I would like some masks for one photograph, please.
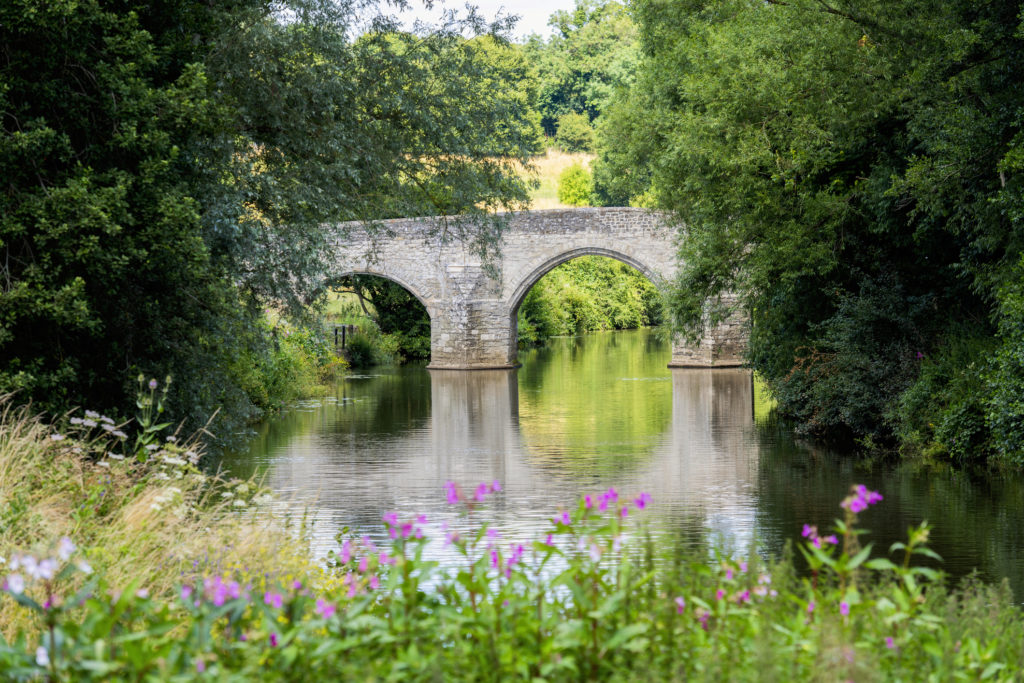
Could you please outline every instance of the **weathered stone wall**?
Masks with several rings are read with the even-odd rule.
[[[344,225],[346,236],[338,239],[335,251],[337,258],[333,276],[355,273],[370,273],[392,279],[413,293],[425,306],[431,318],[431,368],[470,369],[515,367],[517,355],[516,311],[528,291],[544,274],[563,262],[582,255],[594,254],[613,257],[637,268],[658,287],[672,280],[677,270],[674,230],[664,224],[662,215],[636,208],[584,208],[563,210],[528,211],[510,214],[494,263],[485,264],[478,253],[462,243],[442,239],[443,231],[435,219],[399,219],[382,222],[373,233],[358,225]],[[680,343],[673,348],[672,367],[734,366],[741,363],[746,344],[746,319],[738,315],[708,333],[696,348]]]

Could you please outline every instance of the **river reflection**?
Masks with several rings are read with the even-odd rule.
[[[475,515],[486,519],[509,539],[525,540],[547,527],[554,512],[585,494],[614,486],[627,495],[647,490],[656,502],[646,516],[659,534],[699,552],[713,545],[744,548],[755,538],[769,552],[779,552],[786,540],[796,538],[804,521],[825,525],[840,513],[837,505],[851,482],[863,482],[884,492],[885,503],[862,517],[881,548],[904,535],[907,526],[926,517],[936,525],[934,548],[947,559],[945,568],[958,576],[977,566],[986,577],[1008,576],[1020,586],[1023,512],[1019,479],[973,480],[948,470],[923,470],[905,465],[866,466],[795,440],[787,430],[755,417],[755,391],[750,371],[668,369],[669,344],[650,330],[556,340],[545,349],[524,354],[522,369],[465,372],[406,367],[353,376],[338,384],[334,396],[302,405],[264,424],[248,452],[226,457],[222,466],[241,477],[260,471],[285,504],[310,511],[316,551],[325,553],[342,527],[382,539],[381,513],[426,514],[434,526],[469,527],[445,502],[442,485],[449,479],[469,488],[482,481],[500,480],[504,491]],[[440,544],[431,551],[445,558]]]

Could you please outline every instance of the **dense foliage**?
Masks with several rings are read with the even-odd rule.
[[[593,183],[591,173],[579,163],[568,166],[559,176],[557,191],[559,201],[570,206],[589,206],[593,190]]]
[[[221,408],[221,418],[244,419],[258,415],[260,402],[249,389],[269,382],[251,375],[271,363],[279,343],[261,322],[266,304],[297,315],[321,288],[326,246],[335,235],[324,224],[399,215],[468,214],[481,220],[459,221],[460,234],[482,249],[492,243],[502,223],[485,218],[497,208],[513,208],[527,196],[516,162],[525,162],[537,147],[537,125],[523,61],[493,37],[463,38],[463,34],[506,29],[453,20],[422,36],[396,32],[394,20],[373,16],[367,3],[325,0],[206,2],[187,0],[175,3],[17,0],[0,6],[0,184],[0,246],[5,278],[0,301],[0,386],[55,410],[79,403],[124,412],[121,399],[138,371],[176,377],[169,401],[196,425]]]
[[[584,256],[569,261],[548,272],[528,293],[517,311],[520,345],[538,344],[550,336],[571,335],[609,329],[631,329],[659,324],[661,320],[661,294],[647,278],[633,267],[608,257]]]
[[[1020,386],[1018,263],[1022,245],[1022,102],[1024,46],[1020,2],[853,2],[849,1],[730,2],[636,3],[643,55],[636,86],[609,108],[596,173],[597,193],[607,201],[644,200],[671,211],[686,225],[681,277],[672,308],[674,317],[692,330],[724,313],[719,296],[733,290],[754,316],[750,361],[769,381],[783,410],[811,432],[935,446],[963,459],[994,455],[1024,463]]]
[[[632,82],[637,60],[637,30],[624,4],[613,0],[576,0],[573,10],[560,10],[553,13],[549,22],[557,31],[548,39],[532,36],[523,48],[525,56],[535,65],[539,92],[538,107],[544,132],[554,137],[561,127],[561,118],[567,114],[585,115],[588,121],[596,120],[608,104],[616,90]]]
[[[464,516],[457,532],[423,518],[384,514],[388,544],[343,535],[324,567],[298,558],[294,544],[273,526],[262,491],[247,482],[224,482],[202,476],[190,463],[188,447],[155,440],[156,450],[125,448],[120,436],[83,423],[68,425],[58,440],[45,425],[24,413],[3,415],[0,469],[6,490],[48,515],[30,521],[55,534],[17,535],[22,525],[0,527],[4,565],[0,596],[0,674],[7,680],[271,680],[310,678],[433,680],[781,680],[946,679],[1015,680],[1024,660],[1024,620],[1006,588],[969,581],[956,590],[946,586],[940,573],[918,563],[935,555],[927,546],[929,526],[911,528],[906,542],[893,545],[889,559],[866,544],[860,518],[874,515],[883,495],[856,485],[841,503],[842,518],[829,530],[805,523],[799,548],[811,570],[800,576],[788,557],[767,562],[757,553],[694,558],[656,551],[642,517],[653,502],[645,492],[629,496],[612,489],[567,502],[532,539],[502,538],[481,521],[489,504],[505,505],[499,481],[466,488],[449,481],[442,495]],[[63,482],[67,494],[62,502],[38,493],[37,478]],[[444,544],[460,559],[448,565],[431,559],[433,544]],[[143,462],[122,456],[143,453]]]

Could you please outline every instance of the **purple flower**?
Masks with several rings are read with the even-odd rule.
[[[720,588],[716,591],[716,592],[715,596],[716,600],[721,600],[725,597],[725,593],[724,589]]]
[[[593,505],[593,501],[591,495],[588,494],[584,496],[584,501],[585,509],[591,509]]]
[[[184,585],[181,589],[181,598],[183,601],[187,601],[193,593],[193,588],[188,585]]]
[[[638,509],[642,510],[649,504],[651,500],[651,495],[643,491],[634,501],[635,504]]]
[[[496,548],[492,548],[490,552],[490,564],[493,569],[497,569],[499,566],[499,557],[498,552]]]
[[[372,575],[369,580],[369,585],[371,589],[375,590],[379,588],[380,584],[380,578],[376,575]]]
[[[365,573],[368,568],[368,557],[365,556],[360,559],[358,566],[358,571],[361,573]]]
[[[278,609],[282,607],[283,601],[283,596],[275,592],[268,592],[270,591],[264,593],[264,603]]]
[[[302,587],[302,582],[298,580],[294,580],[296,581],[293,581],[292,588],[296,591],[300,590]]]
[[[458,490],[456,484],[450,480],[445,483],[446,499],[449,504],[456,504],[460,501]]]
[[[349,563],[352,557],[352,545],[350,540],[345,540],[344,544],[343,542],[341,553],[339,557],[339,561],[343,564]]]
[[[494,493],[501,492],[502,488],[499,481],[498,480],[494,480],[491,485],[491,491]]]
[[[675,602],[677,614],[681,614],[684,612],[686,605],[685,599],[680,596],[675,598],[674,602]]]
[[[839,604],[839,610],[841,615],[846,616],[849,614],[849,604],[844,601]]]
[[[488,488],[486,484],[482,483],[477,487],[474,498],[478,502],[483,502],[488,492]]]
[[[813,613],[816,607],[816,604],[813,600],[808,602],[806,610],[808,614]]]
[[[833,534],[823,538],[823,540],[828,543],[834,545],[838,545],[839,541],[836,535]]]
[[[278,647],[278,637],[276,633],[271,633],[269,637],[269,643],[271,647]]]
[[[750,601],[751,595],[749,589],[746,589],[737,596],[737,602],[742,603]]]
[[[156,389],[158,384],[156,380],[155,379],[151,379],[148,384],[150,390],[154,390]]]
[[[553,535],[549,533],[546,537],[544,543],[548,546],[553,546]]]
[[[399,522],[397,512],[392,511],[384,514],[382,518],[385,524],[389,526],[397,526]]]
[[[802,531],[802,537],[807,538],[812,538],[816,537],[817,533],[817,527],[804,523]]]
[[[314,611],[324,619],[329,619],[336,611],[336,607],[322,599],[317,599],[316,606]]]
[[[564,511],[552,518],[555,524],[562,524],[567,526],[571,524],[571,519],[569,513],[566,511]]]
[[[885,639],[886,648],[890,649],[896,649],[896,645],[893,637],[887,636]]]
[[[629,513],[629,509],[628,505],[623,505],[620,512],[621,517],[623,518],[627,517]]]

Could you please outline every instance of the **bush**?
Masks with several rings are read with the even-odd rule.
[[[344,536],[328,559],[327,575],[298,575],[249,585],[247,575],[210,566],[200,575],[186,577],[174,593],[155,595],[83,565],[70,538],[32,553],[15,552],[0,595],[0,608],[26,615],[0,645],[0,671],[7,679],[90,680],[550,680],[947,680],[955,678],[1013,680],[1024,652],[1024,621],[1007,588],[970,581],[960,590],[948,591],[938,571],[917,564],[916,559],[937,557],[927,546],[928,524],[909,529],[907,542],[894,544],[895,562],[862,545],[858,516],[882,499],[879,494],[857,485],[843,502],[844,516],[829,532],[805,524],[800,548],[811,573],[800,578],[789,561],[767,563],[753,550],[745,557],[661,558],[633,522],[651,501],[645,493],[628,500],[612,488],[558,511],[535,540],[500,540],[482,524],[472,524],[465,534],[448,531],[445,540],[461,558],[446,567],[424,557],[428,541],[424,518],[384,514],[389,547]],[[489,498],[502,496],[497,482],[465,491],[448,481],[446,499],[469,520]]]
[[[594,144],[594,130],[587,115],[576,113],[566,113],[559,117],[557,122],[556,143],[564,152],[591,152]]]
[[[580,163],[574,163],[565,169],[559,176],[557,193],[559,202],[572,206],[585,206],[589,204],[592,191],[592,179],[590,174]]]
[[[360,332],[351,335],[347,341],[345,351],[346,357],[350,365],[354,367],[368,367],[378,363],[378,357],[373,341],[365,334]]]

